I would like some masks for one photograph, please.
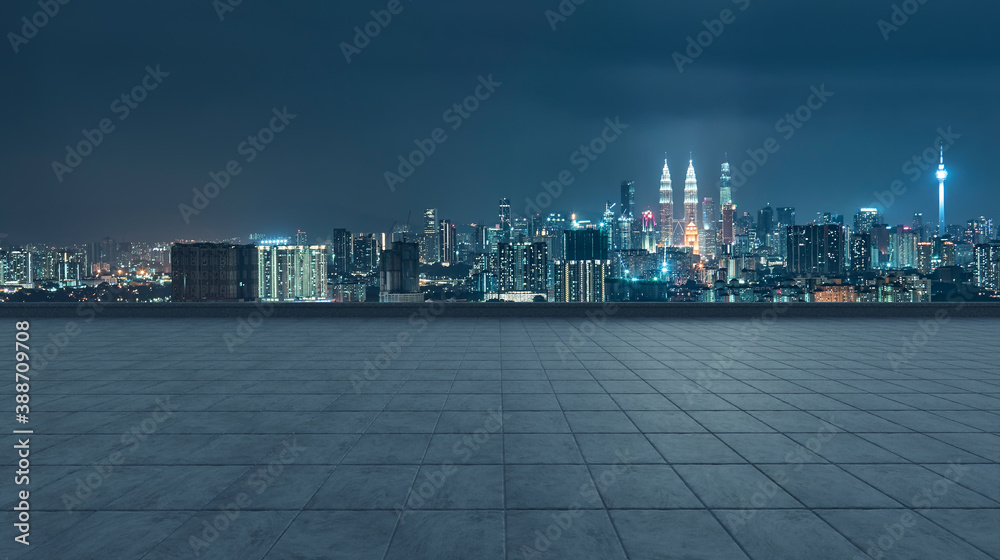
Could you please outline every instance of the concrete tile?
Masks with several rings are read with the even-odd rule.
[[[952,560],[986,560],[990,557],[966,543],[951,533],[909,510],[890,509],[886,510],[820,510],[816,513],[871,557],[932,559],[945,558]]]
[[[618,531],[622,544],[631,560],[658,560],[669,557],[696,560],[744,560],[748,558],[714,517],[707,510],[613,510],[610,514]]]
[[[801,503],[794,499],[754,467],[750,465],[674,465],[675,470],[708,508],[789,508],[802,507]]]
[[[563,558],[598,558],[612,560],[627,560],[621,544],[606,512],[598,510],[509,510],[506,515],[506,546],[508,559],[556,557]]]

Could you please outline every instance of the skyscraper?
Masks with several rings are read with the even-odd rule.
[[[977,286],[996,292],[1000,292],[1000,241],[992,241],[992,242],[976,245],[974,249],[974,262],[975,282]]]
[[[258,255],[258,267],[259,297],[266,301],[314,300],[327,299],[327,247],[323,245],[311,246],[266,245],[257,247]]]
[[[258,278],[257,247],[250,245],[237,245],[201,243],[197,244],[174,244],[171,248],[171,278],[172,302],[224,302],[255,301],[258,296]]]
[[[696,253],[699,247],[698,236],[699,221],[698,218],[698,193],[697,182],[692,158],[689,162],[689,166],[686,174],[684,194],[685,222],[684,221],[685,235],[685,244],[694,247]],[[691,224],[694,224],[694,239],[691,238]]]
[[[308,245],[308,237],[307,233],[301,230],[297,230],[295,239],[296,245]]]
[[[622,181],[620,189],[621,193],[621,206],[620,211],[622,216],[626,216],[630,219],[634,219],[635,215],[635,194],[634,181],[624,180],[626,181]]]
[[[854,233],[871,233],[876,227],[882,223],[882,218],[876,208],[859,208],[856,213],[854,219]]]
[[[418,243],[393,242],[391,248],[382,251],[380,259],[380,302],[398,302],[421,303],[425,300],[420,290],[419,279],[419,247]]]
[[[581,230],[568,230],[564,232],[565,240],[565,260],[572,261],[599,260],[603,261],[608,259],[608,242],[606,232],[595,229],[585,229]]]
[[[851,271],[856,273],[868,271],[872,269],[872,238],[870,233],[864,233],[860,234],[852,234],[850,243],[851,263]]]
[[[716,227],[718,223],[718,218],[716,214],[716,207],[713,198],[709,197],[705,197],[702,201],[702,225],[700,235],[700,244],[701,254],[712,257],[716,254]]]
[[[351,232],[345,229],[334,229],[332,237],[332,253],[333,272],[337,274],[344,275],[349,274],[353,268],[353,249],[352,236]]]
[[[730,165],[728,161],[722,164],[720,182],[720,205],[732,204],[732,194],[731,185],[732,179],[730,169]]]
[[[603,260],[587,260],[583,261],[556,261],[554,268],[554,302],[605,302],[607,295],[605,282],[608,275],[611,261]]]
[[[499,203],[499,227],[501,231],[501,237],[503,241],[508,241],[512,238],[510,232],[512,227],[510,202],[508,198],[502,198]]]
[[[787,230],[788,271],[794,274],[831,275],[842,275],[844,271],[845,238],[844,227],[837,225],[807,225],[803,226],[790,226]]]
[[[730,203],[722,205],[722,240],[724,244],[729,245],[734,244],[734,229],[736,208],[735,204]]]
[[[365,275],[375,272],[378,267],[378,260],[380,252],[379,241],[379,237],[375,234],[359,233],[353,240],[353,267],[354,271]]]
[[[924,226],[923,219],[923,214],[920,212],[915,212],[913,218],[912,225],[913,229],[917,232],[921,242],[926,241],[927,238]]]
[[[434,208],[429,208],[424,210],[424,218],[423,241],[421,245],[421,256],[424,263],[431,264],[438,262],[440,258],[439,230],[438,210]]]
[[[724,245],[731,245],[734,241],[734,222],[736,209],[736,205],[732,203],[731,176],[730,165],[728,161],[722,164],[720,182],[721,234],[721,240]]]
[[[672,183],[667,161],[665,158],[661,179],[660,188],[660,238],[663,245],[668,247],[673,246],[673,202]]]
[[[944,146],[942,141],[940,152],[940,163],[936,175],[939,181],[939,227],[938,236],[945,236],[947,225],[945,219],[945,181],[948,176],[948,172],[945,167],[943,159],[943,154]]]
[[[439,243],[441,250],[439,261],[443,264],[453,265],[457,263],[458,250],[457,249],[456,226],[446,219],[441,219],[439,233],[440,234]]]
[[[757,230],[757,238],[760,245],[765,246],[773,247],[772,242],[772,234],[774,230],[774,209],[769,205],[758,211]]]

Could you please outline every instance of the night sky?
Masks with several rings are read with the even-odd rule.
[[[679,214],[688,152],[693,152],[702,196],[718,197],[719,167],[726,152],[735,168],[773,137],[780,149],[733,194],[739,211],[771,205],[796,207],[800,224],[824,210],[850,215],[860,206],[881,205],[873,195],[900,180],[906,189],[888,208],[888,223],[909,223],[915,210],[936,221],[937,187],[932,170],[915,174],[903,165],[936,143],[939,128],[958,134],[946,155],[949,170],[948,221],[956,224],[978,215],[1000,218],[995,169],[1000,125],[1000,42],[995,35],[1000,3],[969,0],[847,0],[808,3],[800,0],[584,1],[562,21],[558,0],[532,2],[400,1],[401,10],[369,43],[347,61],[343,49],[388,1],[348,2],[246,0],[220,16],[212,0],[151,3],[69,1],[26,42],[11,38],[40,9],[37,1],[5,0],[0,6],[3,133],[0,137],[1,230],[9,244],[91,242],[107,236],[125,240],[210,239],[307,230],[315,240],[342,226],[356,232],[384,232],[408,218],[419,227],[423,207],[438,207],[441,216],[459,223],[496,222],[498,197],[509,197],[517,214],[565,169],[574,180],[546,210],[598,218],[606,200],[618,201],[621,180],[636,180],[638,209],[656,208],[664,151],[670,159]],[[242,171],[186,224],[178,207],[234,159]],[[389,189],[385,176],[438,127],[447,138],[406,181]],[[571,159],[574,150],[600,136],[609,118],[628,126],[583,172]],[[52,162],[66,163],[66,145],[75,146],[103,121],[114,127],[78,166],[58,177]],[[834,94],[788,139],[777,122],[809,100],[811,87],[823,86]],[[731,23],[679,72],[674,56],[728,8]],[[500,84],[455,131],[445,112],[490,77]],[[240,144],[271,122],[285,126],[261,152]],[[146,79],[145,99],[129,108],[120,100],[158,66],[167,76]],[[877,24],[892,19],[893,4],[917,9],[897,30]],[[271,118],[284,107],[295,116],[286,126]]]

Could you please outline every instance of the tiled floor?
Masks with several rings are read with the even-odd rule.
[[[206,319],[32,321],[31,417],[31,430],[31,547],[12,543],[13,435],[1,455],[6,527],[0,558],[149,559],[589,559],[1000,559],[1000,321],[952,319],[932,329],[914,320],[667,320],[457,319],[455,318],[238,321]],[[5,403],[13,401],[13,382],[0,388]]]

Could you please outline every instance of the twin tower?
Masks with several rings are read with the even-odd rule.
[[[700,248],[699,237],[703,235],[714,235],[717,217],[714,205],[706,205],[704,218],[699,221],[699,207],[697,178],[691,157],[686,174],[684,190],[684,217],[682,222],[675,222],[672,183],[668,162],[665,158],[660,185],[660,235],[661,243],[668,247],[677,246],[690,246],[697,254]],[[723,209],[723,225],[724,235],[730,243],[732,214],[735,209],[732,205],[731,190],[731,176],[729,162],[722,164],[720,184],[720,203]],[[705,199],[708,204],[712,199]],[[727,223],[727,209],[729,214]]]
[[[675,235],[674,228],[673,192],[670,172],[667,160],[665,158],[660,187],[660,228],[661,240],[667,247],[680,245],[698,247],[698,192],[697,181],[692,158],[689,162],[685,180],[684,195],[684,215],[683,222],[678,225],[683,234]],[[679,237],[683,236],[683,242]]]

